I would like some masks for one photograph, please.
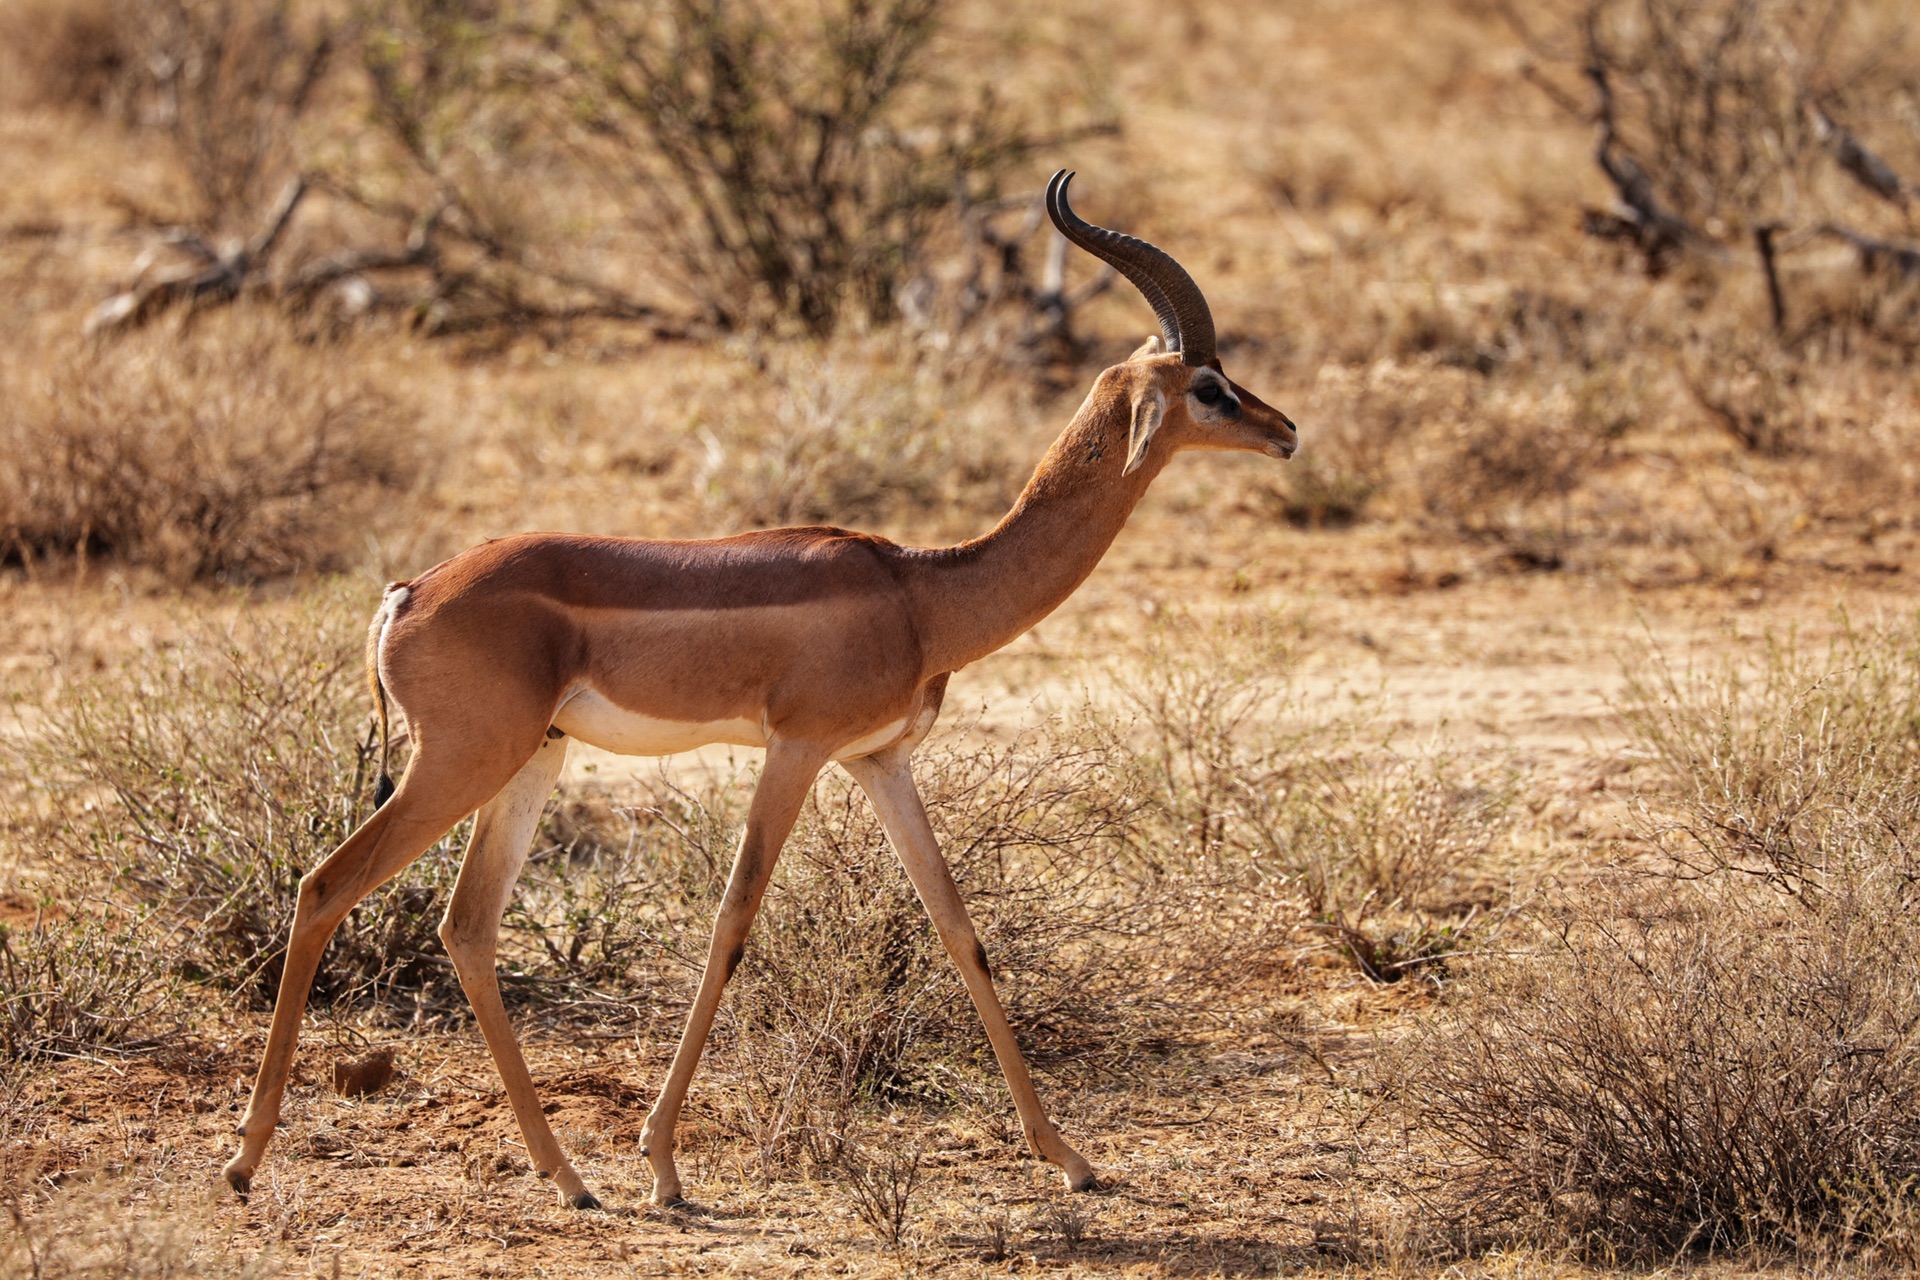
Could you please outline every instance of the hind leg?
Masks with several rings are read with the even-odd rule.
[[[553,1180],[565,1204],[581,1210],[601,1207],[568,1162],[547,1121],[500,995],[496,966],[496,944],[501,919],[525,860],[542,811],[563,766],[568,743],[563,739],[547,740],[510,783],[480,810],[440,932],[505,1087],[537,1175]]]
[[[513,773],[474,768],[472,761],[434,759],[423,744],[396,794],[301,881],[295,915],[266,1046],[248,1109],[240,1128],[241,1148],[223,1171],[228,1184],[245,1196],[278,1122],[282,1098],[310,988],[322,954],[340,922],[361,899],[409,865],[459,821],[491,797]]]

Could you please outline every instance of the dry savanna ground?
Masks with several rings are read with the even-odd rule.
[[[1039,13],[997,0],[606,0],[583,6],[405,0],[6,0],[0,24],[0,1276],[1148,1275],[1895,1272],[1920,1264],[1920,853],[1920,253],[1920,49],[1904,6],[1875,0],[1061,4]],[[688,1206],[655,1210],[638,1136],[687,1006],[758,758],[744,749],[638,762],[575,747],[502,934],[502,981],[554,1127],[606,1211],[570,1212],[536,1178],[435,930],[458,864],[459,829],[347,920],[321,968],[282,1127],[245,1203],[218,1179],[263,1041],[298,877],[370,811],[372,740],[359,646],[380,590],[483,538],[531,528],[682,537],[817,522],[942,543],[990,528],[1100,369],[1127,357],[1152,318],[1077,252],[1053,280],[1033,197],[1055,166],[1075,167],[1080,211],[1169,248],[1209,294],[1227,371],[1300,424],[1297,459],[1188,455],[1170,465],[1090,581],[1026,637],[956,676],[919,775],[1046,1101],[1102,1182],[1078,1196],[1028,1153],[978,1023],[862,798],[829,773],[802,816],[706,1053],[679,1135]],[[334,1069],[386,1053],[385,1087],[346,1097]]]

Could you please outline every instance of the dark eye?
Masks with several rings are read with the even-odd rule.
[[[1193,395],[1202,405],[1211,406],[1218,404],[1222,398],[1224,393],[1222,388],[1216,382],[1208,381],[1202,383],[1193,390]]]

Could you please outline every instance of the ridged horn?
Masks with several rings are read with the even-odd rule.
[[[1051,178],[1046,195],[1046,209],[1055,227],[1071,242],[1114,267],[1137,287],[1156,313],[1169,349],[1179,351],[1188,366],[1207,364],[1215,355],[1215,333],[1208,303],[1190,275],[1166,252],[1143,240],[1091,224],[1073,213],[1066,192],[1074,174],[1062,169]]]

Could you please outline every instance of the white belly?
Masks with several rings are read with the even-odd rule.
[[[847,744],[835,752],[831,758],[836,761],[857,758],[889,745],[902,736],[907,724],[905,718],[892,722],[869,734]]]
[[[743,718],[706,722],[688,722],[660,719],[624,709],[590,688],[569,698],[554,715],[552,723],[563,732],[583,742],[617,754],[652,756],[669,755],[716,743],[764,747],[768,738],[760,722]]]
[[[765,748],[768,738],[764,724],[756,719],[740,718],[706,722],[689,722],[661,719],[624,709],[593,689],[586,689],[570,697],[554,714],[552,725],[579,741],[619,755],[660,756],[690,751],[713,743]],[[889,723],[839,748],[831,758],[838,760],[860,757],[898,740],[907,727],[904,719]]]

